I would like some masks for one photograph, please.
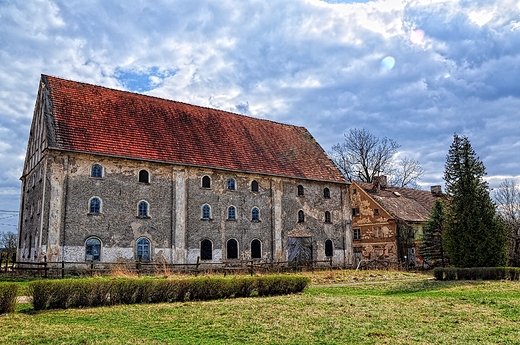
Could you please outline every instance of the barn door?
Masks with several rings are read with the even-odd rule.
[[[293,265],[301,265],[312,262],[312,242],[311,237],[288,237],[288,261]]]

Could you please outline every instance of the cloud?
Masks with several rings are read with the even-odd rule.
[[[40,75],[44,73],[74,80],[128,90],[307,127],[327,152],[351,127],[366,128],[376,135],[393,138],[401,144],[403,152],[413,152],[425,169],[424,184],[441,184],[445,156],[455,133],[467,135],[492,176],[517,176],[520,166],[517,157],[520,129],[516,125],[520,100],[520,8],[515,0],[478,1],[454,0],[325,1],[313,0],[267,2],[258,0],[250,1],[168,0],[123,2],[67,0],[4,1],[0,6],[0,81],[0,159],[4,166],[0,173],[0,189],[9,195],[7,203],[17,205],[19,182]],[[391,69],[381,69],[381,60],[390,56],[396,62]],[[419,29],[424,34],[421,40],[412,42],[409,37]]]

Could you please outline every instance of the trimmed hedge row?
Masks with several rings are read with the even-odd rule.
[[[122,304],[151,303],[199,300],[208,300],[224,298],[277,295],[300,292],[310,283],[310,279],[306,277],[282,276],[267,276],[263,277],[225,279],[227,278],[196,278],[183,280],[161,279],[115,279],[111,280],[99,279],[69,279],[54,281],[46,280],[33,282],[29,284],[33,299],[34,310],[75,308],[82,307],[93,307]]]
[[[433,270],[434,277],[438,280],[501,280],[505,279],[510,280],[520,280],[520,268],[512,267],[487,267],[465,268],[442,268],[438,267]]]
[[[15,311],[17,303],[17,297],[19,285],[15,283],[0,283],[0,314],[4,314]]]

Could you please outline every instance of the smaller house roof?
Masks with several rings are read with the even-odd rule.
[[[427,191],[408,188],[394,187],[391,186],[383,187],[378,190],[373,188],[373,183],[357,182],[352,183],[361,188],[390,214],[397,219],[413,222],[423,222],[427,221],[435,202],[438,197]]]

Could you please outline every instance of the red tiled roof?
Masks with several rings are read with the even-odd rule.
[[[49,133],[55,133],[53,149],[57,149],[189,165],[325,181],[346,182],[343,176],[309,132],[303,127],[293,126],[169,100],[42,75],[42,82],[49,90],[54,127]]]
[[[388,186],[376,191],[373,188],[373,184],[369,183],[356,181],[355,183],[360,187],[378,203],[389,213],[394,217],[402,220],[416,222],[426,222],[437,198],[431,192],[414,189]]]

